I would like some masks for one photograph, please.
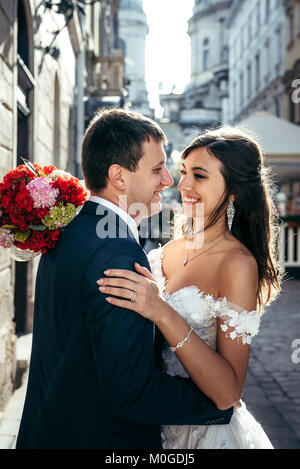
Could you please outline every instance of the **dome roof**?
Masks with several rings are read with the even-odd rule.
[[[143,9],[142,4],[142,0],[121,0],[120,3],[120,9],[128,9],[141,10]]]

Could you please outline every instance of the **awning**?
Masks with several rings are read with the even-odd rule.
[[[250,131],[261,146],[267,162],[271,163],[275,172],[280,179],[299,180],[300,176],[300,127],[285,120],[274,116],[266,112],[257,112],[235,126]]]

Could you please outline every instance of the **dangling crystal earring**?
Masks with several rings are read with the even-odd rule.
[[[230,201],[228,207],[227,206],[227,210],[228,226],[230,232],[231,230],[233,221],[235,213],[235,209],[232,201]]]

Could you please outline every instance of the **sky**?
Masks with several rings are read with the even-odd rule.
[[[159,93],[170,93],[172,89],[174,93],[182,93],[190,78],[190,41],[187,31],[188,26],[187,22],[192,15],[194,0],[143,0],[143,5],[149,27],[149,33],[146,40],[146,83],[149,94],[150,106],[156,109],[156,117],[162,117],[162,110],[159,105],[159,101],[158,97]]]

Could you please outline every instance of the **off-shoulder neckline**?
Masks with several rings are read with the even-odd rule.
[[[185,287],[183,287],[175,291],[170,293],[171,292],[166,291],[166,284],[168,281],[164,275],[163,273],[162,266],[162,260],[164,257],[164,255],[162,251],[162,246],[157,247],[157,249],[159,253],[160,264],[159,262],[160,272],[161,276],[164,281],[164,289],[163,293],[165,297],[169,298],[173,296],[177,293],[190,288],[196,290],[199,295],[216,301],[224,300],[228,301],[226,297],[220,297],[216,298],[216,297],[210,294],[206,294],[205,292],[195,285],[189,285]]]
[[[230,305],[234,306],[242,311],[250,313],[249,311],[242,307],[231,302],[225,297],[216,297],[210,294],[206,294],[203,290],[199,289],[196,285],[190,285],[179,289],[171,293],[166,290],[166,285],[167,280],[164,275],[162,269],[162,260],[164,256],[161,245],[156,249],[159,254],[159,268],[160,274],[164,282],[164,288],[162,294],[167,299],[171,299],[176,295],[188,289],[193,289],[199,297],[203,299],[210,305],[213,303],[216,304],[220,303],[224,306],[226,306],[231,309],[233,308]],[[257,312],[257,310],[253,310],[252,312]]]

